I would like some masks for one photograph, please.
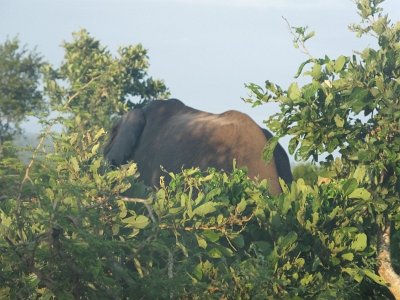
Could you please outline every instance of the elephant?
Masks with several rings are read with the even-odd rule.
[[[260,127],[246,114],[232,110],[219,114],[214,114],[198,110],[187,106],[177,99],[154,100],[142,108],[136,108],[124,114],[111,130],[109,139],[104,148],[104,154],[107,161],[114,166],[118,166],[131,160],[137,163],[139,174],[145,185],[155,187],[159,186],[160,178],[163,174],[162,167],[169,172],[179,172],[184,168],[198,167],[202,170],[212,167],[229,172],[233,170],[233,161],[235,158],[237,166],[247,168],[249,178],[268,179],[270,193],[276,195],[282,192],[278,177],[280,177],[288,184],[293,180],[288,157],[282,146],[278,144],[274,151],[274,159],[267,163],[262,159],[262,153],[267,140],[273,136],[269,131]]]

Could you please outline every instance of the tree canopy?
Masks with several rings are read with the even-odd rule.
[[[30,114],[37,113],[46,107],[42,94],[39,88],[39,84],[41,77],[41,68],[43,65],[42,57],[34,50],[30,50],[25,46],[21,46],[18,38],[8,39],[0,46],[0,146],[5,140],[9,140],[14,135],[21,132],[20,123]]]
[[[353,176],[353,181],[348,183],[348,193],[358,192],[360,201],[358,212],[364,211],[364,216],[372,217],[370,225],[375,232],[382,232],[381,238],[392,229],[393,235],[399,226],[400,196],[400,22],[392,23],[380,6],[383,0],[359,0],[357,6],[361,20],[360,24],[352,25],[351,29],[359,36],[368,35],[376,39],[376,47],[370,47],[351,55],[342,55],[334,59],[328,57],[318,58],[313,57],[305,46],[305,41],[312,36],[303,28],[292,28],[297,46],[302,47],[309,56],[308,60],[301,64],[296,76],[303,75],[309,77],[309,83],[302,86],[294,81],[286,90],[267,80],[264,88],[254,84],[248,85],[255,97],[251,101],[255,106],[264,102],[277,101],[280,106],[280,111],[266,122],[278,136],[291,135],[289,150],[297,159],[307,159],[312,157],[316,162],[322,154],[329,153],[325,161],[325,165],[336,170],[336,179],[347,179]],[[389,279],[395,272],[382,266],[379,271],[384,278]],[[389,254],[383,250],[390,246],[382,240],[380,246],[382,258],[389,259]],[[333,154],[337,150],[341,156],[334,159]],[[400,286],[400,278],[391,284]],[[357,190],[358,185],[362,186],[363,190]]]

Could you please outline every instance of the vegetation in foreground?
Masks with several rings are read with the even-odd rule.
[[[127,109],[131,100],[138,96],[139,102],[168,93],[165,84],[147,77],[147,52],[140,46],[124,47],[115,58],[85,31],[75,34],[73,42],[65,44],[66,56],[60,68],[43,65],[44,98],[59,115],[46,123],[42,136],[28,164],[22,163],[12,142],[2,139],[0,156],[0,297],[13,299],[92,298],[106,299],[169,298],[319,299],[398,298],[396,280],[399,269],[399,182],[400,168],[399,101],[400,25],[391,23],[379,8],[380,0],[359,0],[357,4],[363,22],[352,28],[360,35],[369,33],[377,37],[377,47],[365,49],[359,55],[317,59],[311,56],[298,71],[309,77],[311,82],[303,86],[293,83],[285,90],[267,80],[265,88],[250,84],[254,104],[277,100],[282,110],[267,123],[278,137],[291,134],[290,152],[303,159],[311,157],[317,160],[322,153],[340,150],[341,160],[328,156],[324,166],[327,175],[323,180],[298,178],[290,187],[283,184],[284,194],[272,198],[268,192],[268,183],[249,181],[244,170],[235,169],[232,175],[214,171],[185,170],[179,174],[170,174],[172,181],[156,191],[150,191],[139,183],[134,162],[113,170],[103,162],[101,146],[113,117]],[[293,28],[298,45],[302,47],[310,35],[302,28]],[[60,134],[54,133],[52,127],[60,123],[65,130]],[[45,139],[52,140],[52,148],[46,147]],[[135,198],[125,196],[128,188]]]

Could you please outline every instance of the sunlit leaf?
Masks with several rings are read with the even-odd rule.
[[[196,215],[203,217],[204,216],[208,214],[216,211],[215,204],[212,202],[207,202],[197,207],[193,210],[193,214]]]
[[[356,251],[360,251],[358,252],[364,251],[367,246],[367,235],[364,233],[359,233],[361,234],[357,234],[354,240],[351,245],[351,249],[352,249]]]
[[[371,195],[369,191],[363,188],[356,188],[353,192],[348,195],[348,197],[352,199],[356,199],[369,200],[371,197]]]

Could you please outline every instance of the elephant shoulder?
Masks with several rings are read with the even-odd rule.
[[[228,119],[234,121],[252,121],[251,117],[244,113],[234,110],[229,110],[221,114],[220,115],[221,118]]]
[[[265,136],[264,135],[262,131],[262,130],[252,118],[248,115],[244,113],[234,110],[230,110],[220,114],[220,118],[224,119],[226,121],[236,125],[245,130],[255,132],[259,135]]]

